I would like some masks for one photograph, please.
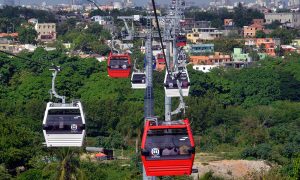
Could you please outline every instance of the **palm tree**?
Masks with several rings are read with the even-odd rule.
[[[79,156],[79,152],[73,149],[69,148],[64,148],[62,149],[55,149],[53,156],[53,157],[57,158],[54,161],[49,163],[43,170],[43,175],[46,175],[48,179],[63,180],[82,180],[86,179],[85,177],[82,169],[80,169],[80,165],[78,157]]]

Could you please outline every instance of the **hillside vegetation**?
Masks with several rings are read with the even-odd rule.
[[[132,179],[141,177],[141,168],[140,163],[136,156],[130,157],[129,166],[121,166],[118,162],[101,165],[80,161],[76,154],[63,150],[47,149],[43,147],[42,120],[46,104],[50,99],[49,90],[51,86],[51,73],[49,69],[52,63],[61,66],[63,70],[59,74],[57,78],[57,91],[68,97],[68,101],[79,98],[83,103],[87,121],[87,135],[94,142],[86,145],[104,146],[108,148],[123,149],[133,153],[134,144],[132,140],[136,138],[140,140],[143,124],[143,104],[144,92],[140,90],[131,90],[129,79],[112,79],[107,76],[106,63],[100,63],[91,58],[83,59],[75,57],[68,57],[59,51],[46,52],[42,48],[38,48],[34,53],[23,53],[19,55],[33,60],[29,61],[0,54],[0,100],[0,176],[9,178],[14,177],[21,179],[46,179],[57,177],[57,168],[66,167],[77,176],[83,176],[89,179],[114,179],[123,178]],[[197,140],[197,152],[232,152],[229,158],[258,159],[264,159],[281,165],[280,173],[286,177],[299,178],[300,120],[300,59],[295,55],[291,55],[283,59],[270,59],[257,63],[255,67],[239,70],[230,70],[218,69],[206,74],[189,69],[191,84],[190,97],[185,99],[188,106],[186,116],[191,119],[194,136],[200,137],[200,141]],[[154,72],[155,98],[155,113],[163,119],[164,100],[163,81],[164,73]],[[61,157],[68,157],[71,163],[63,164]],[[24,166],[26,171],[20,174],[19,166]],[[173,100],[174,109],[177,105],[177,100]],[[38,62],[49,64],[49,66],[38,64]]]

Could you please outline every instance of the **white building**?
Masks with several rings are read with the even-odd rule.
[[[38,23],[38,19],[34,18],[32,18],[28,20],[28,24],[29,23],[34,25]]]
[[[220,66],[218,65],[194,65],[193,68],[194,70],[201,71],[205,73],[211,72],[210,71],[214,68],[216,68]]]
[[[277,20],[278,21],[284,25],[288,27],[297,28],[299,28],[300,26],[300,13],[266,13],[265,16],[266,24],[271,24],[273,22]]]
[[[113,24],[112,17],[110,16],[95,16],[91,17],[91,20],[95,22],[97,22],[101,25],[109,25]]]
[[[56,24],[54,23],[37,23],[35,26],[35,30],[36,30],[38,35],[37,39],[38,41],[47,42],[56,40]]]
[[[300,4],[300,0],[289,0],[288,2],[288,6],[292,8],[299,8]]]

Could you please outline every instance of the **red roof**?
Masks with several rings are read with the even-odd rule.
[[[99,157],[103,157],[108,156],[103,153],[98,153],[94,156]]]
[[[0,33],[0,37],[10,37],[8,36],[13,37],[18,37],[18,33]]]

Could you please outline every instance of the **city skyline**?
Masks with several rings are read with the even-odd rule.
[[[13,0],[15,1],[15,5],[24,5],[39,4],[39,5],[45,2],[50,5],[57,4],[70,4],[71,2],[71,0]],[[198,5],[203,4],[207,4],[212,1],[202,0],[188,0],[188,2],[192,2]],[[150,1],[148,0],[133,0],[133,2],[137,5],[143,5],[148,2]],[[112,0],[95,0],[99,3],[97,4],[103,4],[109,2],[115,2]],[[0,0],[0,4],[3,4],[5,0]],[[163,1],[164,4],[169,2],[167,1]],[[124,0],[119,0],[116,2],[120,2]],[[88,2],[87,0],[83,0],[83,1]],[[160,2],[158,1],[157,1],[158,3]]]

